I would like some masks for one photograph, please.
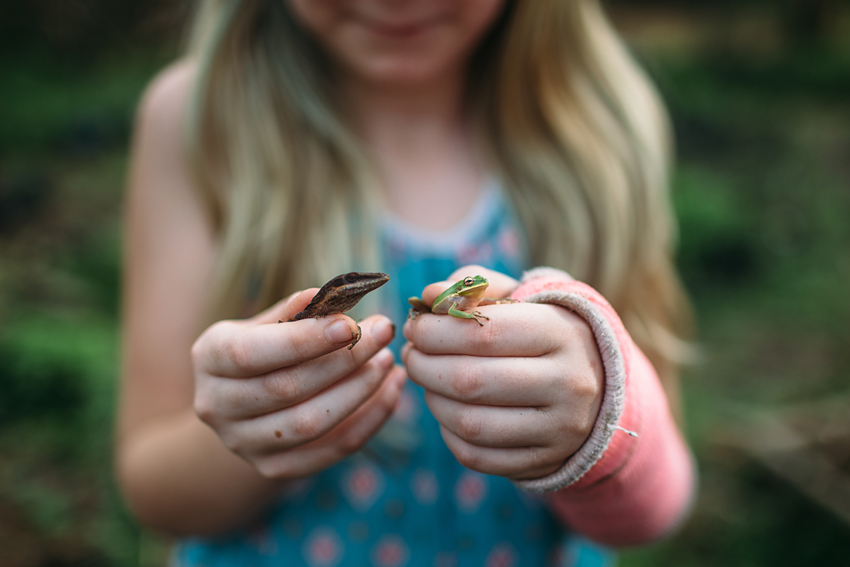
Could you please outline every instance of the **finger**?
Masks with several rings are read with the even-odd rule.
[[[552,418],[548,412],[532,407],[499,407],[465,404],[426,391],[425,400],[430,410],[439,423],[464,441],[476,446],[498,448],[547,447],[551,445],[558,433],[558,429],[553,427]]]
[[[548,406],[559,398],[552,393],[557,391],[564,374],[557,361],[547,357],[524,358],[504,357],[484,357],[460,355],[428,355],[414,348],[406,348],[402,356],[412,381],[429,391],[464,403],[500,406]]]
[[[506,448],[494,448],[475,446],[465,441],[446,428],[441,426],[440,430],[445,443],[458,461],[467,468],[486,474],[496,475],[518,480],[541,478],[558,470],[566,460],[551,449],[536,447]]]
[[[529,303],[480,306],[477,310],[491,319],[480,325],[474,321],[446,315],[423,314],[407,321],[404,327],[404,336],[420,351],[431,354],[472,354],[498,357],[517,356],[524,357],[544,355],[559,348],[564,341],[564,333],[570,331],[556,311],[561,309],[569,317],[569,311],[559,307]]]
[[[384,316],[374,316],[362,321],[363,334],[354,350],[340,349],[304,363],[286,367],[255,377],[236,379],[226,377],[214,379],[196,395],[206,397],[212,404],[216,400],[227,400],[220,409],[222,418],[235,420],[254,417],[283,409],[304,401],[348,375],[371,359],[380,363],[379,357],[392,359],[392,354],[385,347],[393,339],[393,327]]]
[[[336,384],[297,406],[248,420],[233,423],[227,436],[236,446],[230,448],[238,453],[268,453],[293,448],[310,442],[326,434],[363,404],[378,388],[388,375],[392,367],[392,357],[376,357]]]
[[[357,331],[357,325],[351,318],[338,314],[317,319],[313,318],[280,324],[274,323],[254,326],[239,323],[225,322],[213,326],[201,337],[204,351],[196,357],[202,370],[216,376],[229,377],[242,377],[255,376],[315,359],[352,343]],[[390,321],[384,317],[387,335],[393,335]]]
[[[311,475],[332,465],[361,449],[370,438],[378,432],[383,425],[392,415],[396,408],[406,380],[404,370],[400,367],[395,367],[377,391],[353,413],[320,439],[288,451],[275,452],[258,459],[258,468],[263,475],[272,478],[300,478]]]

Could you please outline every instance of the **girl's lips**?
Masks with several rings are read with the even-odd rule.
[[[372,33],[382,38],[399,40],[412,38],[426,31],[434,25],[435,21],[428,21],[409,23],[387,23],[375,21],[365,21],[364,26]]]

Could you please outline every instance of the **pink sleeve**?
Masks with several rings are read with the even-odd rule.
[[[552,509],[565,524],[585,536],[607,545],[624,546],[648,542],[669,533],[687,516],[695,489],[695,472],[691,455],[672,418],[666,398],[654,368],[629,336],[616,313],[598,292],[560,271],[549,268],[538,268],[527,273],[512,297],[524,301],[560,305],[573,311],[586,320],[594,333],[605,368],[605,389],[599,416],[587,441],[559,470],[543,478],[516,483],[525,490],[545,493]]]

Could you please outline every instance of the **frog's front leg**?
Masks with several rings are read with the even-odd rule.
[[[480,319],[490,320],[488,319],[490,318],[482,314],[478,311],[470,311],[468,312],[457,309],[455,303],[449,306],[448,314],[458,318],[470,319],[474,319],[481,326],[483,326],[483,323]]]

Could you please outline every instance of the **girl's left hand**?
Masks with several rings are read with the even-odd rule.
[[[409,342],[401,352],[410,379],[424,388],[426,402],[439,423],[445,443],[461,464],[476,471],[521,480],[540,478],[558,470],[587,440],[599,412],[604,386],[603,365],[595,339],[588,324],[577,315],[560,306],[528,303],[479,306],[490,319],[480,326],[473,321],[429,314],[422,315],[405,323],[404,334]],[[451,275],[452,280],[427,286],[422,299],[429,304],[448,286],[466,276],[481,274],[490,281],[486,297],[504,298],[517,287],[518,281],[505,275],[476,266],[462,268]]]

